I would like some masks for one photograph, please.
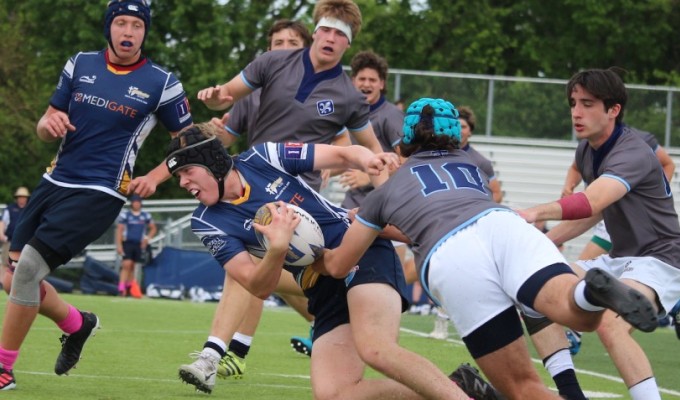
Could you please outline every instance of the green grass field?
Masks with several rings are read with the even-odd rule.
[[[80,308],[97,312],[103,327],[85,348],[84,357],[69,376],[55,376],[53,369],[58,352],[60,331],[47,319],[39,317],[27,339],[15,368],[18,387],[15,391],[2,392],[1,399],[68,400],[93,399],[105,400],[124,399],[198,399],[206,396],[181,383],[177,376],[178,365],[189,362],[188,353],[201,348],[207,336],[215,305],[211,303],[145,299],[139,300],[100,296],[65,295],[66,299]],[[247,362],[246,377],[241,380],[219,380],[211,396],[217,398],[260,400],[311,399],[308,358],[294,352],[289,345],[289,336],[304,334],[309,330],[307,324],[287,307],[266,308]],[[595,334],[585,334],[581,351],[575,358],[579,378],[590,399],[629,399],[627,392]],[[472,360],[459,340],[452,334],[448,341],[440,341],[424,337],[432,329],[434,317],[404,315],[400,340],[403,346],[416,351],[430,359],[448,373],[461,363]],[[651,358],[664,399],[680,399],[680,382],[678,378],[678,350],[680,343],[671,329],[660,329],[651,334],[638,334],[638,338]],[[0,297],[0,309],[3,314],[7,297],[3,293]],[[537,367],[550,387],[552,382],[537,362]],[[378,376],[374,371],[368,371],[369,376]]]

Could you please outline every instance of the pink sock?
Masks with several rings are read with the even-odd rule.
[[[67,334],[71,334],[77,332],[81,328],[82,324],[82,316],[80,312],[76,308],[69,304],[69,311],[67,317],[63,320],[56,324],[61,330]]]
[[[126,290],[126,284],[123,282],[119,282],[118,289],[119,292],[122,292]]]
[[[18,357],[19,351],[9,350],[3,349],[5,348],[0,347],[0,364],[6,371],[11,371],[15,362]]]

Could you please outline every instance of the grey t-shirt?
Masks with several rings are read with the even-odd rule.
[[[383,151],[388,152],[394,152],[394,148],[400,141],[402,137],[403,113],[401,110],[381,96],[378,102],[370,106],[370,120],[374,131]],[[360,188],[348,190],[342,203],[342,207],[350,209],[360,206],[361,202],[369,192],[373,190],[373,185]],[[356,142],[352,139],[352,143]]]
[[[603,212],[603,217],[611,238],[612,248],[609,254],[613,257],[636,256],[652,256],[677,268],[680,268],[680,225],[674,205],[671,189],[659,161],[650,147],[635,130],[626,126],[618,126],[611,138],[596,151],[585,140],[579,143],[575,156],[576,164],[586,184],[590,184],[598,177],[603,176],[619,180],[628,188],[628,192],[624,197],[607,207]]]
[[[251,62],[241,73],[242,80],[253,90],[261,88],[260,105],[256,124],[257,136],[250,139],[253,145],[267,141],[276,142],[294,141],[308,143],[321,143],[328,144],[346,128],[352,131],[362,130],[369,125],[369,106],[363,95],[354,86],[340,64],[327,71],[315,73],[309,55],[309,48],[290,50],[275,50],[264,53]],[[306,181],[316,189],[320,186],[320,179],[316,172],[316,179],[312,182],[305,176]]]
[[[512,211],[508,208],[492,201],[487,184],[488,178],[463,150],[456,150],[452,152],[438,151],[425,151],[414,154],[392,175],[388,181],[367,195],[360,207],[357,218],[360,222],[380,230],[388,224],[396,226],[410,239],[419,272],[428,261],[432,253],[444,240],[493,210]]]

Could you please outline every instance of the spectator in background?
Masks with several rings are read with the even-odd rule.
[[[135,264],[142,261],[149,245],[149,241],[156,235],[157,228],[150,213],[142,210],[142,197],[135,194],[130,197],[130,209],[122,211],[118,218],[116,233],[116,242],[117,252],[122,258],[120,269],[119,278],[118,291],[120,296],[126,297],[131,295],[131,288],[135,282]]]
[[[13,233],[18,221],[21,216],[30,196],[30,191],[24,186],[17,188],[14,194],[15,201],[7,206],[3,212],[0,222],[0,242],[2,242],[2,258],[0,261],[0,284],[8,289],[11,285],[11,275],[6,270],[9,266],[8,261],[9,253],[9,249]],[[6,278],[8,281],[4,282]]]

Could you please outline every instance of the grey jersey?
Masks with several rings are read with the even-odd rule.
[[[658,141],[654,135],[649,132],[638,130],[634,128],[630,127],[627,127],[632,131],[638,133],[642,138],[649,146],[655,152],[659,149],[659,145]]]
[[[235,103],[229,113],[229,119],[226,126],[227,131],[233,135],[239,137],[247,133],[247,145],[250,149],[254,144],[258,143],[267,142],[266,138],[262,138],[256,127],[256,123],[260,105],[260,101],[261,89],[259,89]]]
[[[585,140],[578,144],[575,158],[577,167],[586,183],[590,185],[597,177],[604,176],[618,180],[627,187],[628,192],[624,197],[607,207],[603,212],[603,217],[613,245],[609,253],[612,257],[635,256],[650,256],[676,267],[680,267],[680,225],[674,206],[670,185],[666,179],[662,168],[654,153],[639,134],[633,129],[626,126],[617,126],[611,138],[596,151]]]
[[[481,168],[485,173],[488,177],[490,181],[495,179],[495,174],[492,162],[480,153],[469,144],[462,149],[469,154],[475,164]]]
[[[381,96],[378,102],[370,106],[370,121],[374,131],[383,151],[388,152],[394,152],[394,147],[398,145],[402,137],[402,128],[404,115],[401,110]],[[342,203],[342,207],[350,209],[360,206],[361,202],[370,191],[373,190],[373,185],[361,188],[348,190]],[[353,138],[352,142],[356,144]]]
[[[251,62],[241,73],[242,80],[253,90],[261,88],[260,107],[257,119],[257,138],[251,139],[254,145],[265,141],[276,142],[294,141],[308,143],[319,143],[330,144],[336,136],[345,130],[356,131],[364,129],[369,125],[369,106],[365,98],[354,86],[340,64],[329,70],[315,73],[309,55],[309,48],[290,50],[275,50],[264,53]],[[321,184],[317,172],[315,181],[310,181],[308,175],[304,178],[317,190]]]
[[[410,239],[419,272],[425,266],[433,252],[446,239],[483,216],[495,210],[512,211],[508,208],[492,201],[486,182],[488,178],[480,168],[476,166],[467,153],[461,150],[451,152],[439,151],[426,151],[414,154],[381,186],[370,193],[363,201],[358,213],[357,220],[376,229],[381,229],[388,224],[396,226]]]

